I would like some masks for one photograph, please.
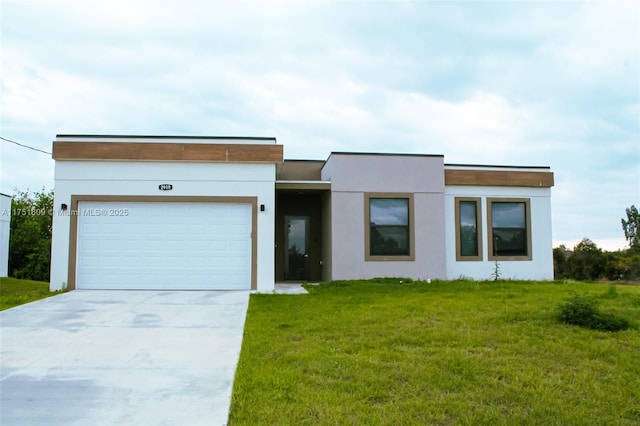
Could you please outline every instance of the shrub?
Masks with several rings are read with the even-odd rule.
[[[616,331],[629,329],[631,327],[631,323],[625,318],[619,317],[612,314],[604,313],[597,312],[593,317],[589,327],[596,330],[607,331]]]
[[[561,322],[576,325],[585,326],[591,322],[593,318],[598,312],[597,304],[596,300],[588,296],[575,295],[564,303],[558,307],[558,318]]]
[[[597,302],[593,297],[576,295],[558,306],[558,321],[565,323],[575,325],[597,330],[608,331],[615,331],[624,330],[630,328],[631,324],[627,319],[606,313],[601,313],[598,308]]]

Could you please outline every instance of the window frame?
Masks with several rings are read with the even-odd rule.
[[[488,260],[495,261],[523,261],[532,260],[532,239],[530,198],[498,198],[494,197],[486,199],[487,207],[487,229],[488,251]],[[493,233],[492,214],[492,205],[494,202],[499,203],[523,203],[525,206],[525,220],[527,244],[527,255],[521,256],[504,256],[494,255]]]
[[[454,197],[455,207],[455,237],[456,261],[483,261],[483,256],[482,207],[482,201],[480,197]],[[474,202],[476,206],[476,214],[477,250],[478,254],[474,256],[462,255],[461,248],[462,250],[460,226],[460,204],[463,202]]]
[[[364,231],[365,242],[364,246],[365,250],[365,261],[415,261],[415,250],[414,203],[414,193],[364,193]],[[370,220],[370,199],[404,199],[408,200],[408,223],[407,225],[409,233],[409,255],[371,255],[370,246],[371,227]]]

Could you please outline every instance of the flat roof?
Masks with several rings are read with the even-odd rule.
[[[428,154],[406,153],[395,153],[373,152],[350,152],[338,151],[334,151],[329,155],[352,155],[357,156],[355,155],[372,156],[398,156],[421,157],[431,157],[444,158],[444,155],[438,154]]]
[[[112,138],[147,139],[202,139],[225,140],[271,140],[275,141],[276,137],[236,136],[205,136],[167,135],[120,135],[114,134],[110,135],[98,134],[57,134],[55,138],[95,138],[93,139],[102,138],[100,139]]]
[[[472,164],[463,164],[445,163],[444,166],[447,167],[455,167],[478,168],[492,168],[515,169],[550,169],[550,166],[527,166],[505,165],[494,165]]]

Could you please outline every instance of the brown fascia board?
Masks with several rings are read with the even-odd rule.
[[[124,161],[167,161],[190,162],[243,162],[266,163],[279,163],[283,161],[283,146],[274,144],[223,144],[177,143],[120,142],[74,142],[54,141],[52,154],[54,160]]]
[[[515,187],[554,187],[554,174],[551,172],[546,172],[515,170],[475,170],[453,169],[445,169],[445,185],[454,186],[492,186]]]

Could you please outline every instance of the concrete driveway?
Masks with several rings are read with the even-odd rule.
[[[220,425],[227,423],[233,379],[240,351],[249,296],[249,292],[169,291],[86,291],[78,290],[0,312],[0,421],[2,425]]]

